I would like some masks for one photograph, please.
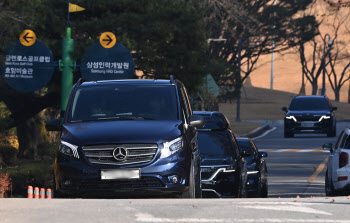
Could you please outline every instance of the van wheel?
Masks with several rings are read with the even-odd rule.
[[[195,185],[195,198],[202,198],[202,194],[201,179],[201,175],[200,171],[197,171],[197,173]]]
[[[189,181],[189,189],[181,194],[180,197],[181,198],[188,198],[192,199],[195,198],[196,192],[195,193],[196,188],[196,184],[194,176],[194,167],[192,163],[191,166]]]

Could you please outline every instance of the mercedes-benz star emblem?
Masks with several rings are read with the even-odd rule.
[[[127,155],[127,150],[125,148],[121,147],[118,147],[114,149],[113,153],[113,157],[118,161],[124,161],[126,159]]]

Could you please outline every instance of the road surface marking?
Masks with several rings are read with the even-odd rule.
[[[296,153],[294,152],[303,153],[311,153],[309,152],[316,153],[329,153],[329,151],[326,151],[322,149],[259,149],[259,151],[270,153],[268,152],[275,152],[282,153],[280,152],[289,153]]]
[[[251,139],[253,140],[258,139],[264,137],[265,136],[276,129],[276,127],[273,127],[273,128],[267,131],[261,135],[254,138]]]
[[[320,173],[325,167],[328,161],[328,156],[318,167],[312,176],[308,179],[308,183],[309,183],[313,182]]]
[[[304,206],[286,205],[284,206],[279,204],[277,205],[268,205],[268,203],[265,203],[267,204],[257,206],[253,205],[238,206],[241,208],[254,209],[264,210],[281,211],[298,212],[302,213],[315,214],[327,215],[331,215],[333,214],[324,211],[318,210],[308,207]]]
[[[281,223],[285,223],[283,222],[292,223],[350,223],[350,220],[344,220],[322,219],[296,219],[274,218],[261,218],[263,217],[253,219],[251,218],[172,218],[168,217],[166,218],[158,217],[154,217],[153,215],[146,213],[138,213],[135,215],[137,223],[138,222],[197,222],[202,223],[209,222],[207,223],[216,222],[230,223],[235,222],[242,222],[253,223],[258,222]]]

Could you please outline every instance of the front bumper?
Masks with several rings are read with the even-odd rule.
[[[155,159],[153,162],[141,165],[130,165],[121,167],[115,166],[109,166],[93,165],[83,159],[81,160],[69,158],[61,154],[58,157],[54,165],[56,187],[61,193],[74,195],[78,194],[91,196],[114,195],[131,197],[135,196],[139,197],[158,196],[179,195],[188,189],[188,169],[186,164],[184,155],[180,153],[165,159]],[[135,168],[140,169],[141,174],[140,179],[118,180],[101,180],[101,169],[118,169],[120,168],[126,169],[129,168]],[[179,181],[176,183],[172,183],[169,177],[175,175],[178,177]]]
[[[300,133],[319,133],[321,134],[329,132],[329,130],[332,126],[332,120],[330,119],[320,121],[322,122],[312,120],[312,121],[307,120],[299,121],[295,122],[294,120],[285,119],[285,130],[289,131],[287,132]]]

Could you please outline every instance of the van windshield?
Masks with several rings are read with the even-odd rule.
[[[124,120],[131,119],[154,120],[178,120],[178,113],[175,87],[166,85],[162,86],[152,85],[123,85],[113,84],[115,85],[97,86],[84,86],[77,90],[72,101],[72,105],[69,114],[69,121],[72,122],[94,121],[101,120]]]

